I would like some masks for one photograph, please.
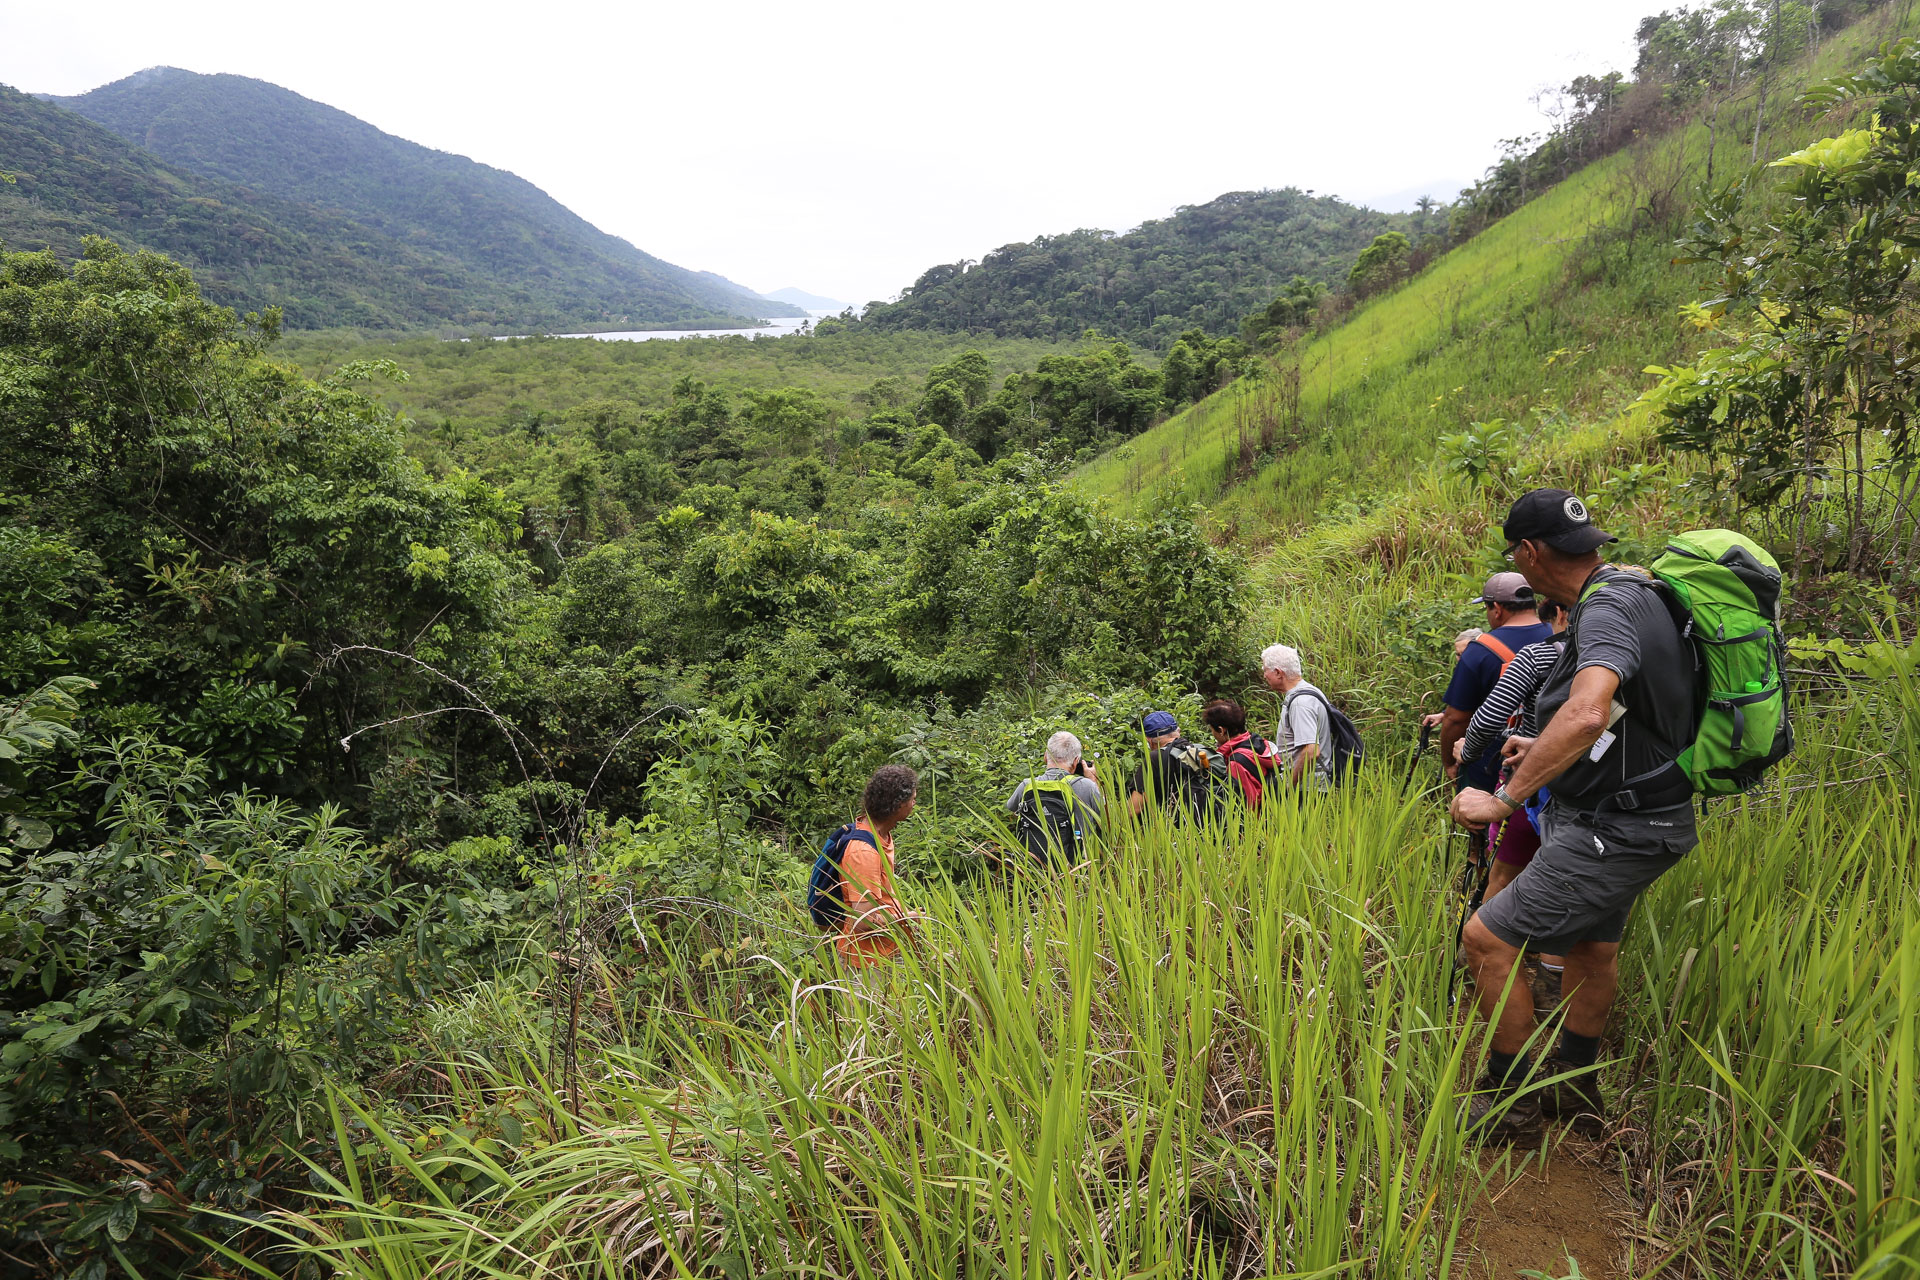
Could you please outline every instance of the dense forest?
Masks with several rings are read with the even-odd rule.
[[[359,387],[399,413],[409,452],[436,474],[472,473],[521,503],[525,548],[538,559],[619,535],[652,518],[692,486],[719,486],[728,504],[805,519],[864,499],[864,477],[906,444],[914,456],[953,457],[963,469],[1025,455],[1050,468],[1081,460],[1130,437],[1237,375],[1250,354],[1243,342],[1191,333],[1155,364],[1122,344],[1097,339],[1073,345],[860,329],[768,339],[729,337],[638,343],[546,338],[470,341],[364,339],[338,334],[293,336],[280,349],[316,378],[351,369]]]
[[[1920,749],[1920,368],[1912,331],[1920,45],[1904,6],[1834,29],[1817,9],[1723,3],[1648,20],[1662,122],[1578,167],[1537,146],[1524,201],[1369,230],[1321,273],[1274,280],[1209,327],[1014,337],[839,322],[796,337],[647,343],[298,333],[211,302],[187,264],[110,242],[0,255],[0,1256],[6,1274],[492,1280],[502,1276],[1472,1275],[1885,1277],[1920,1261]],[[1615,1109],[1606,1131],[1504,1158],[1466,1136],[1455,1109],[1482,1054],[1450,971],[1466,884],[1438,769],[1414,749],[1484,575],[1505,568],[1499,519],[1519,492],[1546,483],[1583,494],[1626,562],[1652,559],[1675,531],[1721,524],[1750,533],[1784,565],[1797,748],[1757,789],[1712,806],[1695,849],[1633,911],[1599,1073]],[[1149,707],[1197,728],[1203,697],[1224,692],[1275,723],[1256,655],[1279,639],[1362,728],[1368,757],[1337,793],[1265,805],[1216,830],[1119,817]],[[807,920],[811,858],[884,763],[918,770],[918,804],[897,832],[899,893],[922,917],[894,964],[850,972]],[[1025,871],[1000,806],[1063,728],[1096,764],[1116,820],[1071,872]],[[1703,95],[1661,78],[1696,47],[1717,50]]]
[[[1339,200],[1288,189],[1226,194],[1119,235],[1103,230],[1080,230],[1000,247],[978,261],[932,266],[894,302],[869,304],[858,323],[883,330],[926,329],[1060,340],[1077,338],[1089,328],[1162,350],[1191,328],[1217,335],[1234,334],[1244,316],[1267,305],[1295,276],[1327,284],[1346,275],[1356,255],[1395,220]]]
[[[799,316],[801,309],[751,294],[719,277],[669,265],[595,229],[531,185],[510,174],[391,137],[345,114],[259,81],[156,68],[57,105],[0,86],[0,154],[10,181],[0,187],[0,242],[17,251],[44,248],[75,258],[86,235],[105,235],[130,248],[154,248],[194,267],[210,296],[244,311],[278,307],[288,327],[518,331],[750,325],[754,316]]]
[[[277,1134],[329,1073],[355,1069],[393,1031],[389,1002],[482,974],[542,919],[569,840],[600,840],[622,871],[708,895],[790,891],[793,859],[764,820],[776,812],[798,832],[831,819],[871,767],[1006,685],[1093,664],[1122,681],[1163,682],[1176,670],[1213,685],[1241,675],[1242,569],[1184,509],[1121,521],[1048,482],[1042,464],[1015,455],[989,467],[937,426],[879,410],[854,439],[792,394],[729,400],[685,385],[662,412],[604,402],[575,411],[581,430],[603,441],[619,513],[589,493],[571,536],[557,537],[491,486],[456,472],[436,479],[406,454],[402,422],[349,387],[379,370],[356,364],[316,382],[271,361],[266,335],[202,300],[182,267],[95,241],[77,265],[41,252],[0,261],[0,339],[14,374],[1,401],[6,531],[7,820],[16,845],[0,901],[8,977],[6,1158],[111,1176],[92,1151],[125,1120],[99,1102],[168,1080],[230,1100],[182,1143],[208,1160],[281,1167]],[[1011,765],[1026,714],[1003,702],[973,730]],[[939,814],[954,859],[989,830],[963,808]],[[236,1200],[252,1204],[268,1179],[237,1173]],[[933,385],[985,367],[975,354]]]

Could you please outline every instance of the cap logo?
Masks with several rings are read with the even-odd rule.
[[[1590,522],[1589,512],[1584,503],[1579,497],[1570,495],[1563,501],[1563,511],[1567,518],[1575,524],[1585,524]]]

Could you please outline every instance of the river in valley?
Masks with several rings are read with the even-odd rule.
[[[705,337],[743,336],[756,339],[783,336],[795,332],[799,327],[812,321],[836,313],[823,311],[813,313],[803,318],[784,318],[772,319],[764,326],[747,329],[656,330],[558,334],[552,336],[570,338],[591,338],[603,341],[629,341],[672,340]]]

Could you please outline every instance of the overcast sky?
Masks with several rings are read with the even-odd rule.
[[[926,268],[1045,233],[1090,226],[1120,230],[1232,190],[1294,185],[1382,206],[1427,191],[1446,198],[1496,159],[1499,140],[1543,127],[1531,97],[1584,71],[1631,70],[1633,26],[1658,0],[1313,3],[1225,0],[1210,5],[1021,3],[606,2],[555,0],[529,5],[338,1],[314,7],[204,0],[0,0],[0,81],[28,91],[76,94],[153,64],[256,76],[340,108],[394,134],[519,173],[599,226],[684,267],[716,271],[763,292],[790,285],[852,302],[892,296]]]

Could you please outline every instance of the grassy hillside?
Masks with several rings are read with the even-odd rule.
[[[999,247],[978,262],[933,266],[892,304],[870,304],[862,323],[885,330],[920,329],[1074,340],[1088,329],[1163,349],[1185,330],[1198,327],[1216,334],[1237,333],[1242,316],[1267,305],[1296,274],[1324,282],[1343,277],[1359,251],[1397,219],[1340,201],[1288,188],[1227,194],[1123,233],[1085,229]]]
[[[1264,380],[1242,380],[1081,469],[1078,480],[1088,490],[1131,506],[1168,491],[1210,504],[1228,529],[1262,546],[1350,503],[1364,504],[1403,489],[1409,475],[1434,461],[1441,437],[1496,419],[1506,424],[1520,453],[1586,424],[1603,425],[1615,461],[1645,460],[1640,431],[1617,415],[1648,383],[1641,369],[1679,356],[1691,339],[1676,310],[1700,294],[1695,273],[1670,263],[1687,200],[1707,174],[1709,127],[1700,119],[1589,166],[1443,256],[1403,287],[1356,307],[1339,325],[1279,353]],[[1778,154],[1830,128],[1803,109],[1784,105],[1799,86],[1845,67],[1896,30],[1891,8],[1838,35],[1775,89],[1759,145],[1762,156]],[[1715,132],[1716,176],[1722,181],[1746,164],[1754,125],[1751,97],[1723,107]]]

